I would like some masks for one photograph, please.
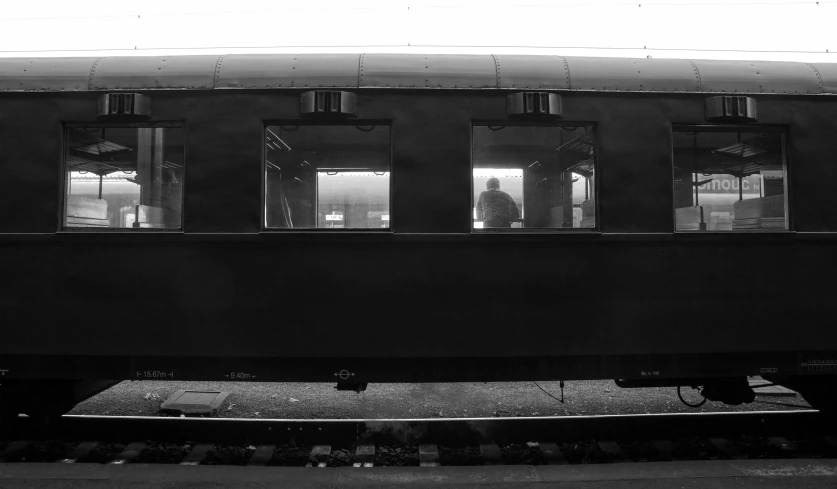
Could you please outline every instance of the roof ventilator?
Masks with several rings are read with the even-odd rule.
[[[315,90],[301,93],[300,104],[300,111],[303,116],[321,116],[325,115],[342,116],[356,116],[357,110],[357,101],[355,93],[343,91]]]
[[[98,103],[98,119],[147,119],[151,117],[150,106],[150,97],[144,95],[133,93],[108,93],[100,96]]]
[[[546,92],[522,92],[507,95],[507,116],[530,116],[561,117],[563,112],[562,97],[557,94]]]
[[[757,122],[758,117],[757,110],[757,100],[751,97],[741,96],[714,96],[707,97],[705,103],[706,119],[710,121],[725,122]]]

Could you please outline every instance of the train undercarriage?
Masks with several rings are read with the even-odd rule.
[[[676,387],[680,401],[697,408],[707,400],[733,405],[753,402],[755,394],[748,382],[748,376],[759,375],[767,381],[796,391],[815,408],[830,414],[837,413],[837,376],[827,372],[807,372],[787,374],[756,369],[752,365],[778,365],[773,370],[791,371],[792,364],[811,357],[805,354],[768,355],[751,353],[734,355],[670,355],[557,358],[455,359],[433,358],[418,359],[234,359],[164,358],[138,357],[132,358],[80,357],[72,359],[52,357],[2,357],[4,375],[0,380],[0,418],[3,424],[10,424],[22,413],[28,415],[30,423],[47,430],[56,419],[79,403],[124,380],[169,380],[281,382],[314,382],[335,383],[338,390],[360,392],[370,383],[433,382],[502,382],[532,380],[589,380],[614,379],[619,388]],[[108,374],[110,380],[94,379],[95,372]],[[687,389],[696,389],[699,401],[694,403],[694,392]],[[680,394],[689,392],[688,401]]]

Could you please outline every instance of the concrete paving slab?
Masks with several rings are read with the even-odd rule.
[[[758,377],[748,379],[749,385],[753,389],[757,396],[782,397],[796,397],[797,393],[782,386],[774,385],[768,385],[771,383],[759,377]]]
[[[206,414],[212,416],[216,415],[219,408],[229,395],[230,392],[210,391],[177,390],[161,404],[160,409],[166,411],[177,412],[185,414]]]

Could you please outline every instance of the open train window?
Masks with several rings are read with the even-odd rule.
[[[65,201],[63,217],[64,230],[83,228],[87,231],[101,229],[156,229],[179,230],[181,226],[184,168],[184,150],[183,129],[179,127],[68,127],[66,135],[65,176]]]
[[[271,125],[265,129],[265,227],[271,229],[321,229],[388,230],[390,226],[390,132],[389,126],[377,125]]]
[[[787,177],[783,134],[780,130],[760,128],[735,128],[711,126],[674,127],[674,167],[675,231],[783,231],[789,229],[787,206]]]
[[[473,127],[473,229],[477,232],[534,229],[595,229],[595,138],[592,126],[501,126],[481,125]]]

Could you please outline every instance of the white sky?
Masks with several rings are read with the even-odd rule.
[[[180,0],[107,1],[103,0],[50,0],[37,2],[3,2],[0,12],[0,57],[105,56],[200,54],[348,52],[516,54],[558,54],[570,56],[593,56],[775,60],[837,63],[837,1],[761,0],[635,0],[524,0],[520,2],[489,0],[346,0],[342,1]]]

